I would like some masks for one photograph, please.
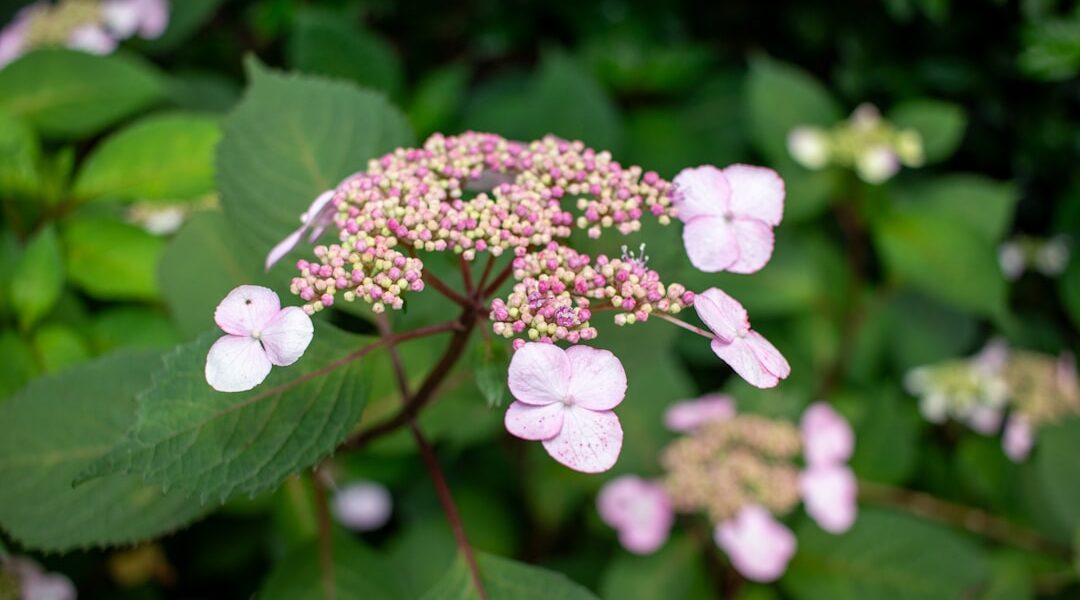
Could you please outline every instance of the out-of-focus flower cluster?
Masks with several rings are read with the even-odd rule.
[[[1008,349],[1002,341],[993,341],[974,357],[949,361],[917,368],[906,374],[905,385],[911,393],[920,397],[920,410],[928,421],[939,423],[951,418],[966,424],[981,435],[995,435],[1001,430],[1003,449],[1013,461],[1023,460],[1031,450],[1039,427],[1080,413],[1080,391],[1074,359],[1068,354],[1058,357],[1030,351]]]
[[[20,10],[12,21],[0,33],[0,68],[31,49],[43,47],[65,47],[95,54],[108,54],[114,51],[119,42],[135,35],[148,39],[155,39],[163,34],[169,21],[169,0],[61,0],[55,4],[43,1],[36,2]]]
[[[1002,272],[1009,281],[1017,280],[1028,270],[1034,270],[1048,277],[1059,277],[1068,266],[1071,254],[1070,241],[1067,236],[1058,235],[1048,238],[1038,238],[1027,236],[1017,236],[1001,244],[998,250],[998,258]]]
[[[715,540],[745,577],[759,581],[773,581],[783,574],[797,544],[793,533],[777,520],[803,503],[808,513],[823,529],[837,534],[847,530],[855,520],[857,488],[853,472],[845,465],[854,448],[854,434],[846,421],[824,402],[807,408],[798,427],[791,423],[735,412],[733,399],[725,396],[707,396],[698,400],[676,404],[668,412],[665,419],[669,427],[686,434],[664,449],[659,460],[666,474],[654,483],[629,475],[610,481],[598,498],[598,509],[603,520],[618,530],[621,543],[633,553],[651,553],[666,542],[674,512],[705,514],[715,527]]]
[[[46,572],[39,564],[28,557],[14,556],[0,563],[0,577],[5,572],[11,574],[16,579],[19,592],[18,598],[25,600],[74,600],[77,596],[76,588],[70,579],[62,573]],[[3,587],[4,582],[0,580],[0,595],[6,591]]]
[[[881,183],[893,177],[902,166],[919,167],[924,161],[922,137],[914,129],[900,129],[882,118],[877,108],[869,104],[861,104],[847,120],[837,124],[828,130],[812,126],[800,126],[789,132],[787,143],[789,153],[800,164],[809,169],[818,170],[831,165],[853,168],[860,178],[869,183]]]

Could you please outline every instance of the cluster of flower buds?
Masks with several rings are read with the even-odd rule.
[[[1028,351],[1008,349],[1002,341],[994,340],[975,356],[917,368],[907,374],[905,384],[909,392],[920,397],[920,410],[928,421],[939,423],[950,417],[964,423],[982,435],[995,435],[1003,429],[1002,443],[1005,453],[1015,462],[1026,458],[1034,444],[1035,433],[1039,427],[1080,413],[1080,386],[1073,357],[1067,354],[1059,357]]]
[[[169,21],[169,0],[62,0],[54,4],[40,0],[19,11],[11,23],[0,32],[0,68],[31,49],[41,47],[65,47],[95,54],[108,54],[114,51],[118,42],[137,34],[142,38],[153,39],[162,35]]]
[[[830,165],[853,168],[859,177],[869,183],[881,183],[893,177],[899,170],[901,166],[920,167],[924,162],[922,137],[914,129],[898,129],[892,124],[882,118],[877,108],[869,104],[861,104],[848,119],[827,130],[811,126],[800,126],[789,132],[787,143],[789,153],[800,164],[809,169],[818,170]]]
[[[539,252],[527,253],[521,248],[512,265],[514,278],[517,282],[507,300],[494,299],[490,314],[494,332],[507,338],[523,335],[532,341],[553,342],[563,340],[574,343],[595,338],[596,331],[589,322],[593,312],[613,309],[615,323],[621,325],[647,320],[654,311],[674,315],[693,303],[694,295],[679,284],[663,285],[658,273],[647,268],[643,247],[637,256],[625,250],[621,258],[609,258],[602,254],[595,260],[568,247],[552,242]],[[521,347],[526,341],[520,337],[515,342],[515,348]]]
[[[1071,253],[1069,237],[1063,235],[1058,235],[1048,238],[1037,238],[1026,236],[1017,236],[1001,244],[998,251],[998,258],[1002,272],[1009,281],[1018,280],[1027,270],[1032,269],[1048,277],[1056,277],[1062,275],[1069,263]]]
[[[402,308],[404,301],[401,295],[404,291],[418,292],[424,289],[422,277],[423,262],[418,259],[407,257],[397,251],[377,242],[369,246],[366,241],[353,244],[351,250],[342,245],[318,246],[313,250],[320,263],[299,260],[297,265],[301,272],[300,276],[293,279],[290,290],[305,300],[304,310],[309,314],[333,305],[338,292],[346,302],[360,299],[370,304],[374,313],[382,313],[388,307],[396,310]]]
[[[801,501],[812,518],[825,530],[838,534],[850,528],[856,516],[856,481],[846,463],[854,448],[854,434],[846,421],[825,403],[814,404],[805,411],[799,426],[758,416],[736,414],[733,400],[725,396],[707,396],[698,400],[680,403],[670,408],[665,419],[670,427],[687,435],[667,446],[660,459],[666,475],[658,482],[651,482],[629,475],[610,481],[597,498],[600,517],[618,531],[620,540],[629,551],[645,554],[657,550],[666,540],[673,521],[671,512],[704,513],[715,526],[715,540],[745,577],[758,581],[772,581],[782,576],[797,544],[793,533],[775,518],[789,514]]]

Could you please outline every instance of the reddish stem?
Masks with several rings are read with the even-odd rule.
[[[319,472],[317,468],[314,475],[311,479],[314,492],[314,497],[318,527],[319,543],[319,557],[324,598],[328,600],[336,600],[336,589],[334,583],[332,548],[332,526],[330,518],[327,496],[324,483],[319,476]]]
[[[465,260],[464,256],[459,255],[459,267],[461,272],[465,295],[470,298],[473,298],[474,292],[473,281],[470,261]]]
[[[668,314],[658,312],[654,312],[651,316],[661,318],[687,330],[707,338],[711,340],[716,338],[716,335],[711,332],[698,327],[694,326]]]

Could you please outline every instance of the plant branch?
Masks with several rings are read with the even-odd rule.
[[[1030,551],[1067,558],[1071,555],[1068,547],[1046,537],[1034,530],[995,516],[983,510],[946,501],[925,493],[859,480],[859,498],[870,504],[894,508],[969,531],[978,535]]]
[[[454,290],[439,278],[429,269],[425,269],[422,276],[425,285],[429,285],[448,299],[462,307],[467,307],[471,306],[469,300]],[[411,257],[416,258],[415,250],[410,246],[408,250]]]
[[[460,270],[462,277],[463,284],[465,295],[471,299],[474,295],[474,288],[470,262],[466,260],[462,255],[458,256]]]
[[[496,276],[496,279],[482,291],[482,296],[485,298],[489,297],[495,293],[498,289],[513,273],[513,260]]]
[[[332,548],[332,524],[330,518],[327,495],[324,483],[319,475],[319,470],[317,469],[311,478],[313,486],[319,538],[319,556],[321,575],[324,597],[328,600],[336,600],[336,589],[334,583]]]
[[[665,320],[687,330],[707,338],[711,340],[716,338],[716,335],[703,329],[692,325],[672,316],[660,312],[656,312],[651,315]]]
[[[496,261],[496,257],[492,254],[489,253],[483,272],[477,284],[476,291],[483,293],[489,277]]]

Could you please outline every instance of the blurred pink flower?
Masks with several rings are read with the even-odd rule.
[[[739,273],[752,273],[761,269],[771,258],[774,244],[773,228],[782,221],[785,192],[784,182],[775,171],[764,167],[736,164],[721,170],[710,165],[685,169],[673,180],[675,187],[673,202],[684,225],[683,236],[685,247],[691,262],[698,269],[709,272],[728,271]]]
[[[800,424],[804,447],[804,456],[808,465],[813,466],[838,464],[845,462],[851,457],[854,447],[854,434],[848,422],[829,405],[823,402],[817,402],[808,407],[802,416]]]
[[[1013,413],[1006,422],[1002,442],[1003,450],[1012,461],[1019,463],[1026,459],[1033,445],[1033,431],[1027,419],[1020,415]]]
[[[671,406],[666,410],[664,417],[666,426],[673,431],[686,433],[693,430],[708,422],[728,419],[735,415],[735,403],[732,397],[722,394],[705,395],[695,400],[682,401]]]
[[[27,557],[14,556],[2,566],[18,579],[21,600],[75,600],[77,596],[76,588],[70,579],[62,573],[54,572],[46,572],[38,563]]]
[[[106,55],[112,53],[116,48],[117,42],[105,29],[95,24],[86,24],[75,28],[68,36],[66,47],[97,55]]]
[[[286,366],[293,364],[303,355],[313,336],[313,327],[310,317],[299,307],[281,308],[277,294],[264,286],[242,285],[232,290],[215,310],[215,321],[226,334],[217,340],[209,351],[205,368],[206,381],[215,389],[224,392],[238,392],[252,389],[265,379],[273,365]]]
[[[746,505],[734,518],[718,524],[714,532],[714,537],[717,544],[730,558],[735,569],[748,579],[759,582],[771,582],[782,576],[796,548],[796,540],[794,534],[786,527],[774,519],[769,511],[760,505]]]
[[[1002,414],[1000,410],[994,407],[983,405],[978,405],[971,408],[969,413],[964,420],[975,431],[983,435],[992,435],[998,432],[1001,425]]]
[[[528,343],[514,352],[508,375],[509,387],[516,400],[508,407],[504,421],[508,432],[522,439],[542,441],[544,448],[555,460],[572,469],[589,473],[606,471],[614,465],[620,453],[623,439],[621,424],[612,409],[623,401],[626,390],[626,376],[620,361],[610,352],[580,345],[564,350],[552,344]]]
[[[40,1],[25,7],[18,11],[12,20],[0,33],[0,69],[20,56],[25,51],[25,37],[34,14],[48,5]]]
[[[137,33],[140,37],[147,39],[154,39],[160,37],[166,29],[169,19],[169,0],[105,0],[103,7],[103,19],[109,31],[119,39],[126,39]]]
[[[674,518],[669,498],[661,486],[632,475],[625,475],[609,481],[601,490],[597,498],[597,508],[602,520],[617,530],[620,542],[628,551],[638,554],[649,554],[660,548],[667,541]]]
[[[826,531],[837,534],[847,531],[854,522],[857,511],[857,484],[853,472],[846,466],[835,464],[811,465],[799,475],[799,488],[808,514]]]
[[[301,217],[302,225],[296,230],[272,248],[267,257],[265,267],[267,271],[277,262],[297,246],[306,231],[311,230],[308,240],[309,244],[317,240],[331,223],[335,208],[332,202],[335,192],[334,190],[328,190],[316,197],[307,210]]]
[[[761,335],[751,329],[746,311],[739,302],[717,288],[711,288],[695,296],[694,305],[698,315],[716,336],[711,343],[712,350],[744,379],[752,385],[761,388],[773,387],[790,374],[790,366],[777,349]]]
[[[375,530],[381,528],[389,519],[392,513],[393,501],[390,493],[385,486],[373,481],[362,481],[348,484],[340,489],[333,497],[332,510],[337,520],[347,528],[362,532]]]

